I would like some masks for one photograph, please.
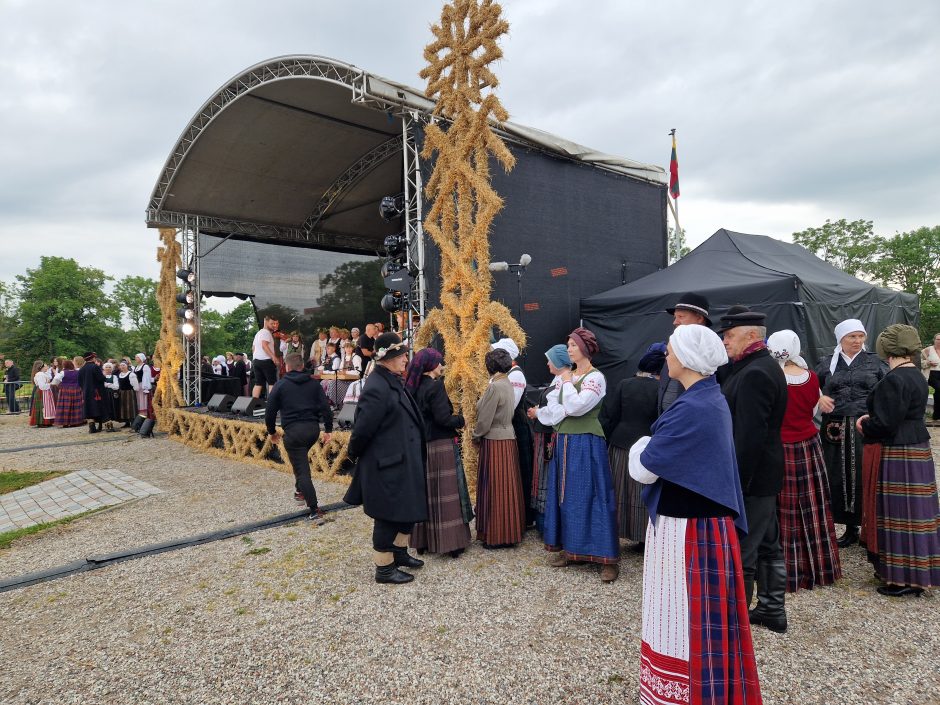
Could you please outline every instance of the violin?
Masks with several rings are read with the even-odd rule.
[[[278,330],[272,332],[272,336],[277,339],[283,341],[290,341],[291,335],[287,333]]]

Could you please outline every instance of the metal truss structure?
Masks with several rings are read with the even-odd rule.
[[[327,249],[351,250],[375,250],[374,240],[320,230],[318,225],[348,190],[378,166],[399,153],[403,153],[404,214],[409,270],[418,272],[407,299],[410,312],[424,318],[426,294],[421,177],[418,138],[418,130],[426,114],[415,106],[414,97],[392,90],[384,82],[379,92],[370,90],[370,76],[357,67],[323,57],[291,56],[272,60],[252,67],[225,85],[202,106],[178,140],[163,168],[148,205],[146,220],[149,227],[175,227],[181,235],[184,266],[196,273],[194,306],[196,331],[192,337],[183,336],[184,360],[182,375],[184,401],[189,405],[201,403],[201,337],[199,328],[201,300],[198,242],[200,232],[227,235],[240,235],[261,241],[300,244]],[[218,115],[234,102],[260,86],[273,82],[293,78],[307,78],[348,87],[352,93],[351,102],[402,118],[403,136],[387,140],[358,159],[327,188],[306,220],[299,228],[164,210],[174,179],[192,147]],[[408,315],[409,335],[412,318]]]

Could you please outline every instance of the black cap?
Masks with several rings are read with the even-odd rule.
[[[723,332],[735,327],[746,326],[764,326],[766,322],[766,314],[750,310],[747,306],[741,305],[734,305],[728,309],[725,315],[721,316],[719,326],[718,332]]]
[[[666,309],[667,314],[674,315],[676,310],[687,310],[700,315],[704,317],[706,326],[711,327],[712,323],[709,317],[709,303],[707,298],[701,295],[689,292],[682,295],[673,308]]]
[[[387,332],[380,335],[375,339],[374,348],[376,361],[389,360],[408,352],[407,345],[403,344],[401,338],[393,332]]]

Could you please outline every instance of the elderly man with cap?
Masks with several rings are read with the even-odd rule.
[[[751,623],[763,625],[774,631],[785,632],[787,627],[785,608],[786,566],[781,544],[777,511],[777,497],[783,485],[784,459],[781,431],[787,404],[787,384],[782,368],[770,354],[764,341],[766,336],[765,315],[742,306],[733,306],[721,319],[720,330],[729,360],[721,387],[732,415],[735,451],[743,492],[749,533],[741,538],[741,552],[747,600],[749,605],[755,581],[758,585],[758,603],[751,615]]]
[[[426,437],[422,416],[414,400],[403,385],[403,377],[408,363],[407,348],[396,333],[383,333],[374,340],[374,368],[364,384],[356,409],[353,427],[347,450],[355,469],[350,487],[344,499],[350,505],[362,505],[365,513],[374,519],[373,540],[376,583],[400,584],[412,581],[414,576],[400,567],[419,568],[425,563],[410,556],[407,549],[414,524],[428,520],[425,467],[427,458]]]
[[[110,421],[110,415],[106,412],[110,409],[110,405],[105,406],[105,379],[95,352],[86,352],[83,356],[85,363],[78,371],[78,382],[83,394],[85,417],[88,421],[89,433],[96,433],[101,431],[103,422]]]
[[[491,345],[491,350],[502,349],[508,353],[512,361],[512,367],[507,376],[513,392],[515,406],[512,421],[513,428],[516,437],[525,509],[525,527],[531,527],[535,521],[535,512],[531,505],[533,462],[533,442],[532,429],[526,414],[524,398],[527,385],[527,380],[517,361],[520,353],[518,346],[511,338],[502,338]]]
[[[557,432],[556,448],[549,467],[543,539],[547,550],[553,554],[549,565],[562,568],[572,562],[589,562],[601,564],[601,581],[612,582],[619,576],[620,549],[617,528],[617,510],[604,432],[599,420],[601,404],[606,393],[605,376],[591,365],[591,359],[600,350],[594,333],[580,326],[569,334],[567,351],[577,370],[564,369],[560,374],[561,384],[547,395],[547,405],[536,413],[542,424],[554,426]]]
[[[863,502],[862,472],[863,458],[863,441],[855,426],[857,418],[866,413],[866,399],[888,370],[876,353],[865,350],[867,334],[863,323],[857,319],[848,319],[839,323],[834,330],[836,345],[832,356],[821,361],[816,370],[823,395],[820,399],[820,410],[824,413],[820,432],[830,488],[834,522],[845,525],[845,532],[837,541],[839,547],[844,548],[858,542]]]
[[[686,293],[681,296],[673,308],[666,309],[667,313],[673,316],[673,326],[697,324],[711,328],[712,323],[709,317],[709,303],[706,297],[693,293]],[[667,410],[680,394],[684,391],[681,385],[676,381],[671,379],[668,370],[664,367],[661,372],[657,404],[659,415]]]

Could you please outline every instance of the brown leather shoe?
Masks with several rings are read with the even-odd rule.
[[[549,559],[549,565],[553,567],[566,567],[569,562],[564,551],[557,552],[553,552]]]
[[[600,577],[603,582],[608,583],[614,582],[619,576],[619,565],[615,564],[604,564],[601,569]]]

